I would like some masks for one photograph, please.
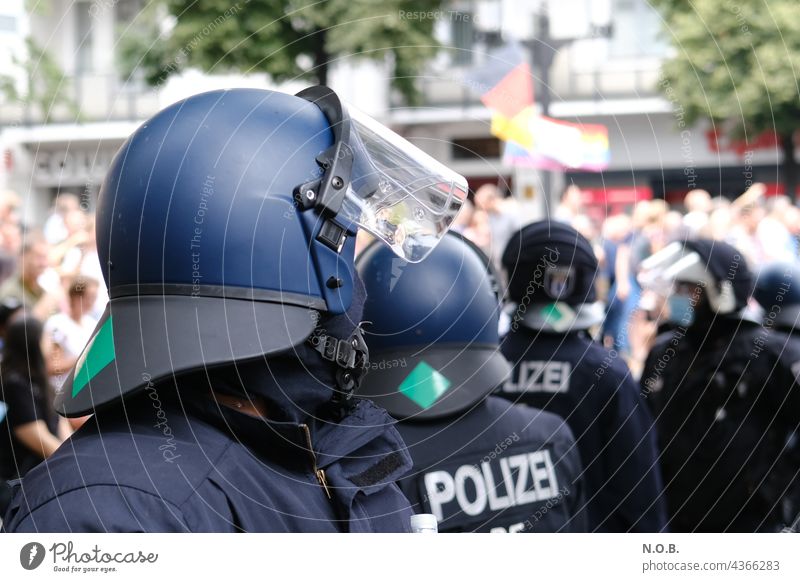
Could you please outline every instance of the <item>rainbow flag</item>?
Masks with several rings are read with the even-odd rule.
[[[607,127],[599,124],[576,124],[537,115],[534,104],[532,77],[529,66],[523,62],[513,68],[495,85],[481,96],[481,100],[492,112],[491,133],[506,142],[503,160],[506,164],[532,167],[550,170],[578,169],[589,171],[601,171],[608,167],[610,160],[609,140]]]
[[[610,156],[607,127],[599,124],[576,124],[536,115],[532,105],[511,118],[495,113],[492,119],[492,134],[505,141],[504,163],[550,170],[578,169],[590,171],[601,171],[608,167]]]

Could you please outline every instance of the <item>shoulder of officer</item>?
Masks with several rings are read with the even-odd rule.
[[[574,442],[574,438],[570,429],[562,417],[544,410],[522,404],[515,404],[507,399],[491,396],[485,400],[486,408],[490,415],[503,420],[503,429],[507,431],[518,431],[523,438],[531,437],[544,442],[559,442],[563,441]]]
[[[57,531],[63,530],[57,525],[62,522],[67,531],[139,531],[181,531],[186,529],[180,508],[192,495],[234,443],[203,423],[191,423],[176,411],[162,427],[155,416],[149,420],[131,418],[124,426],[114,422],[97,423],[93,417],[48,459],[30,471],[21,482],[9,515],[16,513],[15,518],[6,526],[22,532],[27,527]],[[89,529],[81,529],[81,522]]]

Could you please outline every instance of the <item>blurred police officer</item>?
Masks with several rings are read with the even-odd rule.
[[[780,407],[779,420],[787,432],[787,444],[781,464],[788,469],[800,466],[800,412],[800,389],[796,386],[800,381],[800,261],[778,262],[767,265],[758,274],[755,285],[754,297],[763,309],[762,327],[768,332],[769,344],[772,354],[777,353],[780,364],[773,373],[784,375],[783,384],[793,383],[794,388],[783,395],[785,400]],[[784,517],[788,518],[792,511],[800,513],[800,479],[794,478],[787,484],[789,489],[783,499],[784,509]],[[787,519],[787,525],[796,531],[800,520],[800,514],[793,519]]]
[[[797,394],[792,376],[771,338],[748,304],[754,280],[743,256],[734,247],[722,242],[701,239],[663,248],[662,274],[652,279],[666,285],[668,318],[672,321],[673,330],[659,338],[648,356],[641,382],[643,393],[648,395],[656,415],[670,517],[669,528],[676,531],[779,531],[794,515],[793,491],[797,468],[787,447],[791,424],[796,425],[798,408],[786,406]]]
[[[607,350],[591,339],[588,329],[602,321],[603,307],[596,301],[595,286],[598,264],[590,243],[573,228],[557,222],[542,221],[526,226],[512,237],[503,255],[503,264],[509,275],[508,295],[512,303],[507,310],[509,331],[502,343],[503,354],[515,366],[511,376],[498,393],[509,400],[535,406],[562,416],[575,434],[584,468],[590,529],[594,531],[662,531],[666,520],[652,418],[626,365],[615,352]]]
[[[489,394],[506,379],[511,368],[499,352],[497,326],[500,307],[494,278],[489,270],[488,259],[475,246],[455,234],[448,235],[423,263],[407,264],[379,244],[372,245],[356,261],[368,293],[364,316],[369,322],[367,340],[373,360],[359,393],[373,399],[401,421],[398,426],[414,462],[414,471],[399,483],[417,511],[436,514],[442,531],[554,532],[559,531],[585,531],[584,517],[579,510],[584,501],[579,458],[570,430],[560,418],[543,411],[513,405]]]
[[[369,360],[359,330],[364,294],[353,267],[356,230],[364,225],[402,256],[421,260],[443,234],[465,196],[465,181],[374,121],[347,109],[330,89],[315,86],[296,95],[246,89],[203,93],[171,106],[142,125],[117,154],[101,189],[97,219],[98,249],[112,300],[55,404],[64,416],[95,415],[51,458],[27,475],[7,514],[4,526],[8,531],[322,531],[408,531],[411,509],[394,481],[412,465],[386,412],[367,401],[349,398]],[[404,195],[411,178],[437,186],[415,188],[416,199]]]

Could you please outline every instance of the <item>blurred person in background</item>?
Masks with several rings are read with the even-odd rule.
[[[464,234],[464,232],[470,226],[475,208],[471,201],[465,200],[463,205],[459,213],[456,217],[451,226],[451,230],[460,234]]]
[[[730,235],[733,224],[735,213],[729,200],[722,198],[716,198],[714,201],[714,208],[709,217],[709,221],[707,226],[701,233],[703,238],[708,238],[714,240],[727,241]]]
[[[665,214],[663,225],[663,235],[661,238],[661,247],[673,241],[678,241],[687,240],[696,236],[684,223],[684,215],[675,210],[670,210]]]
[[[69,229],[66,223],[66,218],[68,214],[80,210],[80,201],[78,196],[74,193],[64,192],[57,195],[54,201],[51,213],[45,221],[43,229],[43,233],[46,240],[52,245],[57,245],[65,240],[69,235]]]
[[[79,271],[84,247],[88,244],[89,234],[89,219],[86,213],[79,209],[68,212],[63,218],[63,223],[66,235],[61,242],[51,245],[49,261],[62,276],[73,276]]]
[[[732,221],[730,231],[725,239],[744,253],[752,269],[770,262],[790,260],[794,256],[795,242],[784,223],[782,216],[790,204],[788,199],[782,200],[783,197],[766,198],[767,187],[763,184],[755,182],[748,190],[731,203]]]
[[[700,189],[693,189],[687,193],[684,199],[684,207],[686,212],[682,219],[683,224],[689,232],[689,237],[694,238],[699,237],[704,232],[708,225],[713,207],[713,202],[711,196],[706,190]]]
[[[560,202],[556,208],[553,215],[555,220],[569,224],[583,211],[583,198],[581,189],[576,184],[571,184],[567,186],[562,194]]]
[[[502,258],[509,275],[510,331],[502,340],[501,351],[514,367],[511,378],[497,391],[499,395],[513,402],[536,407],[563,417],[574,433],[584,468],[590,531],[621,532],[656,532],[664,530],[666,517],[653,421],[628,368],[617,352],[605,349],[591,338],[587,330],[602,320],[605,310],[596,301],[595,285],[598,269],[597,260],[588,241],[572,228],[556,221],[542,221],[527,226],[513,236]]]
[[[614,320],[614,327],[606,325],[606,333],[613,338],[613,348],[627,357],[630,353],[629,334],[629,325],[639,302],[641,290],[636,278],[640,263],[649,256],[663,247],[665,243],[664,234],[664,220],[669,208],[662,199],[639,201],[634,208],[631,232],[625,241],[618,246],[616,261],[616,284],[612,294],[615,300],[621,303],[620,316]]]
[[[620,214],[607,217],[602,226],[602,239],[604,258],[600,263],[600,270],[597,278],[605,281],[604,287],[608,290],[605,297],[600,297],[606,304],[606,317],[603,322],[601,334],[603,346],[613,347],[615,336],[618,332],[624,304],[616,299],[616,265],[618,248],[627,238],[631,231],[631,218],[626,214]],[[602,288],[598,285],[598,290]]]
[[[0,223],[13,223],[20,224],[19,210],[21,203],[21,198],[17,193],[11,190],[5,190],[0,195]]]
[[[72,277],[81,276],[97,281],[96,298],[89,313],[98,321],[101,317],[109,298],[97,249],[96,238],[95,220],[92,216],[87,222],[86,229],[87,235],[83,244],[72,249],[65,256],[62,265],[62,276]]]
[[[475,191],[474,202],[476,210],[483,210],[486,214],[491,241],[488,249],[483,247],[480,243],[476,243],[491,259],[495,268],[499,268],[502,254],[506,244],[512,235],[522,224],[518,206],[514,198],[505,198],[499,188],[493,184],[484,184]]]
[[[0,194],[0,285],[16,270],[21,245],[21,228],[18,208],[20,203],[19,197],[15,192],[8,190]]]
[[[609,289],[607,285],[607,279],[601,275],[602,269],[606,262],[605,247],[604,242],[599,235],[599,232],[592,218],[585,214],[580,214],[574,217],[570,225],[584,237],[592,246],[595,255],[600,266],[595,284],[596,289],[598,296],[603,300],[609,295]]]
[[[465,237],[472,242],[483,252],[489,257],[493,246],[492,232],[490,227],[488,214],[484,210],[477,208],[473,208],[469,215],[469,222],[462,232]]]
[[[357,266],[367,292],[363,319],[372,322],[365,337],[372,358],[370,368],[357,394],[372,399],[400,421],[397,426],[415,465],[412,472],[399,483],[417,512],[436,514],[441,532],[586,532],[584,504],[585,492],[580,460],[573,436],[561,418],[541,410],[518,406],[490,394],[508,378],[511,367],[499,351],[498,318],[501,307],[497,281],[488,258],[472,244],[457,234],[448,234],[427,259],[419,264],[407,264],[398,273],[395,254],[382,245],[374,244],[358,259]],[[465,486],[476,488],[467,498]],[[469,474],[472,485],[467,486],[464,474]],[[519,469],[514,473],[505,470],[509,466]],[[420,294],[420,288],[434,292]]]
[[[0,437],[3,461],[0,476],[6,479],[22,477],[34,466],[54,453],[68,435],[69,430],[65,422],[61,420],[53,407],[54,391],[49,381],[45,361],[48,348],[47,338],[43,333],[43,325],[31,315],[12,319],[7,328],[3,348],[2,369],[0,373],[0,399],[7,405],[6,430]]]
[[[659,276],[650,278],[654,288],[667,298],[667,314],[673,329],[659,337],[647,359],[641,381],[641,389],[655,413],[670,518],[669,528],[679,532],[742,532],[779,531],[798,508],[791,483],[797,479],[797,467],[784,455],[788,439],[800,416],[799,407],[786,404],[797,399],[797,387],[790,367],[768,340],[768,335],[747,307],[754,280],[742,253],[724,242],[700,239],[665,248]]]
[[[772,352],[779,354],[781,364],[778,369],[784,372],[788,370],[794,377],[794,388],[787,393],[776,418],[776,424],[784,429],[785,449],[778,465],[784,469],[772,479],[773,488],[785,491],[782,510],[785,523],[797,532],[800,525],[800,480],[796,471],[800,464],[800,400],[800,307],[800,262],[795,260],[787,262],[778,262],[766,266],[760,271],[756,281],[754,297],[764,311],[762,329],[769,331],[768,340]],[[792,519],[793,513],[798,514]]]
[[[50,316],[58,311],[63,301],[63,291],[59,283],[49,285],[47,289],[42,285],[42,277],[49,268],[49,246],[45,239],[36,233],[28,233],[25,238],[21,251],[21,258],[16,272],[9,277],[0,287],[0,301],[11,298],[18,300],[26,311],[41,321],[45,321]]]
[[[56,389],[60,389],[69,371],[75,364],[83,349],[90,338],[98,321],[92,314],[98,291],[98,282],[94,279],[81,276],[73,277],[68,288],[68,296],[69,308],[67,312],[61,312],[53,315],[45,322],[45,332],[52,345],[47,363],[48,370],[53,384]]]
[[[7,327],[12,318],[21,313],[22,304],[16,298],[8,298],[0,301],[0,361],[2,358],[2,345],[4,344]]]

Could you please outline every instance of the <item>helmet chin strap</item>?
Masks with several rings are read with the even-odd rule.
[[[315,334],[308,338],[307,343],[320,354],[323,359],[336,365],[336,385],[330,404],[335,411],[342,415],[352,408],[352,396],[360,384],[369,367],[369,355],[368,348],[363,336],[362,323],[358,325],[347,339],[341,339],[323,334]]]

